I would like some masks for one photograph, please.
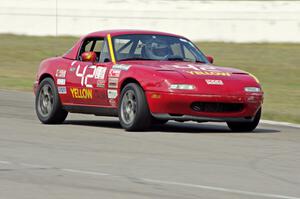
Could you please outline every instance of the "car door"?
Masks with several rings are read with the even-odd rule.
[[[108,50],[107,43],[105,39],[100,37],[98,38],[86,38],[83,42],[81,47],[79,51],[77,60],[72,63],[69,70],[73,72],[69,76],[70,86],[71,84],[70,91],[74,105],[99,106],[109,106],[109,103],[107,99],[107,79],[109,70],[113,64],[110,60]],[[95,62],[85,61],[82,60],[81,55],[86,52],[96,52],[97,58]]]
[[[115,80],[111,74],[113,72],[112,68],[114,64],[111,60],[111,56],[110,53],[107,39],[105,38],[103,42],[102,49],[99,58],[98,63],[95,64],[96,67],[94,77],[92,81],[93,87],[94,89],[95,99],[94,101],[95,105],[100,105],[103,107],[115,107],[116,105],[115,98],[109,98],[110,94],[113,95],[113,94],[109,93],[117,90],[118,86],[118,82],[112,82],[110,81]],[[115,90],[111,91],[112,87]]]

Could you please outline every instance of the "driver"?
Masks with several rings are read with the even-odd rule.
[[[152,39],[148,41],[147,41],[145,45],[145,53],[147,57],[147,58],[151,59],[160,60],[166,59],[171,53],[171,51],[170,47],[167,42],[162,40],[156,39]]]

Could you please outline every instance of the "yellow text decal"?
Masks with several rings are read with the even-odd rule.
[[[206,71],[185,71],[188,73],[192,75],[204,75],[219,76],[231,76],[231,74],[227,72],[222,72]]]
[[[80,89],[82,88],[70,88],[70,92],[71,92],[73,98],[80,99],[92,99],[93,95],[93,91],[92,89],[84,88]]]

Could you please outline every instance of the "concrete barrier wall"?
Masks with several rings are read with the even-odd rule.
[[[94,31],[105,29],[125,28],[136,29],[145,29],[165,31],[184,35],[194,40],[222,41],[243,42],[300,42],[300,1],[212,1],[190,0],[118,0],[111,1],[107,0],[57,0],[57,5],[55,0],[16,0],[0,1],[0,33],[8,33],[38,35],[79,35]]]

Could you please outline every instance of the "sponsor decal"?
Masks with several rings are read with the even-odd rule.
[[[182,69],[187,73],[188,73],[192,75],[203,75],[220,76],[230,76],[232,75],[228,72],[223,72],[217,69],[216,67],[212,66],[206,66],[195,64],[190,64],[186,65],[171,65],[176,68]]]
[[[223,81],[221,80],[215,80],[207,79],[205,80],[208,85],[223,85]]]
[[[121,72],[121,70],[117,69],[110,69],[109,73],[109,77],[119,77]]]
[[[117,106],[116,101],[115,99],[109,99],[109,102],[111,106],[116,107]]]
[[[95,73],[95,79],[104,79],[106,72],[107,68],[105,67],[97,67],[94,73]]]
[[[111,99],[115,99],[118,95],[118,91],[116,90],[108,89],[107,92],[108,98]]]
[[[59,95],[60,94],[67,94],[67,91],[66,87],[57,87]]]
[[[70,92],[71,92],[73,98],[80,99],[92,99],[93,97],[93,91],[92,89],[84,88],[70,88]]]
[[[127,71],[131,66],[132,65],[122,64],[116,64],[112,66],[113,69],[117,69]]]
[[[207,71],[222,72],[218,70],[217,69],[217,68],[213,66],[205,66],[197,64],[190,64],[186,65],[170,65],[173,67],[181,69],[197,70],[200,71]]]
[[[221,72],[205,71],[185,71],[185,72],[190,74],[193,75],[203,75],[218,76],[231,76],[231,74],[227,72]]]
[[[56,75],[54,76],[61,78],[65,78],[66,74],[66,70],[61,69],[57,69],[56,71]]]
[[[98,88],[104,88],[105,86],[105,80],[100,80],[102,79],[98,80],[97,79],[97,84],[96,84]]]
[[[109,78],[108,81],[108,88],[118,88],[118,83],[119,79],[117,78]]]
[[[57,85],[65,85],[66,81],[66,79],[57,79]]]

